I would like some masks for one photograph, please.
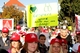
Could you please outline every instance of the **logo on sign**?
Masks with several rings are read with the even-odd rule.
[[[7,27],[9,29],[13,28],[12,27],[12,20],[3,20],[3,27]]]

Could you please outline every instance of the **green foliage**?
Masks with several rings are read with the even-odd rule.
[[[71,8],[70,9],[71,5],[70,0],[65,0],[67,1],[63,0],[60,5],[61,6],[61,10],[64,14],[64,16],[62,17],[69,16],[70,16]]]
[[[27,24],[27,14],[26,16],[27,13],[25,9],[25,16],[24,14],[25,23]],[[26,26],[27,26],[28,25],[26,25]]]
[[[23,12],[18,9],[17,7],[13,6],[7,6],[9,7],[4,7],[3,10],[2,15],[4,20],[5,19],[10,18],[8,19],[13,18],[14,20],[14,24],[16,25],[19,21],[19,20],[23,18]]]
[[[72,3],[72,8],[75,14],[76,14],[80,15],[80,6],[79,8],[80,4],[80,0],[74,0]]]
[[[60,19],[58,20],[63,21],[66,19],[68,20],[66,21],[70,22],[67,24],[72,25],[73,21],[74,23],[75,18],[75,14],[79,12],[80,12],[79,7],[80,9],[79,5],[80,7],[80,3],[77,7],[77,2],[80,0],[65,0],[67,1],[63,0],[62,1],[60,4],[61,9],[60,9],[59,13],[59,17]],[[67,18],[65,18],[65,17],[66,17]]]
[[[64,0],[58,0],[58,3],[61,4],[61,2]]]

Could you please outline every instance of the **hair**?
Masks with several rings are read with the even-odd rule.
[[[77,40],[80,36],[79,33],[77,36],[76,34]]]
[[[28,53],[28,46],[28,42],[25,42],[23,47],[24,53],[26,53],[27,52]],[[34,53],[39,50],[38,49],[38,48],[33,52]]]
[[[66,49],[68,49],[68,44],[66,44],[64,43],[66,45]],[[63,44],[63,43],[62,43]],[[61,45],[62,46],[62,45]]]
[[[18,40],[19,44],[19,48],[18,49],[22,48],[22,44],[20,40]],[[10,40],[10,49],[12,48],[12,44],[11,46],[12,41],[13,41],[15,40]]]
[[[4,49],[0,49],[0,53],[10,53]]]
[[[49,49],[48,53],[52,53],[52,43],[49,48]],[[61,46],[60,53],[63,53],[62,48]]]
[[[44,34],[40,34],[39,37],[40,40],[40,37],[45,37],[45,35]]]

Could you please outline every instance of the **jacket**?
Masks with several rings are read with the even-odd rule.
[[[0,48],[5,49],[6,50],[10,48],[10,37],[8,35],[7,38],[4,44],[4,42],[3,41],[1,36],[0,38]],[[6,46],[5,44],[6,42]]]

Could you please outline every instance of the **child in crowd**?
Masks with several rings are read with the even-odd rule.
[[[46,45],[45,44],[46,38],[44,34],[40,34],[39,37],[38,50],[39,48],[40,53],[47,53],[48,49]]]

